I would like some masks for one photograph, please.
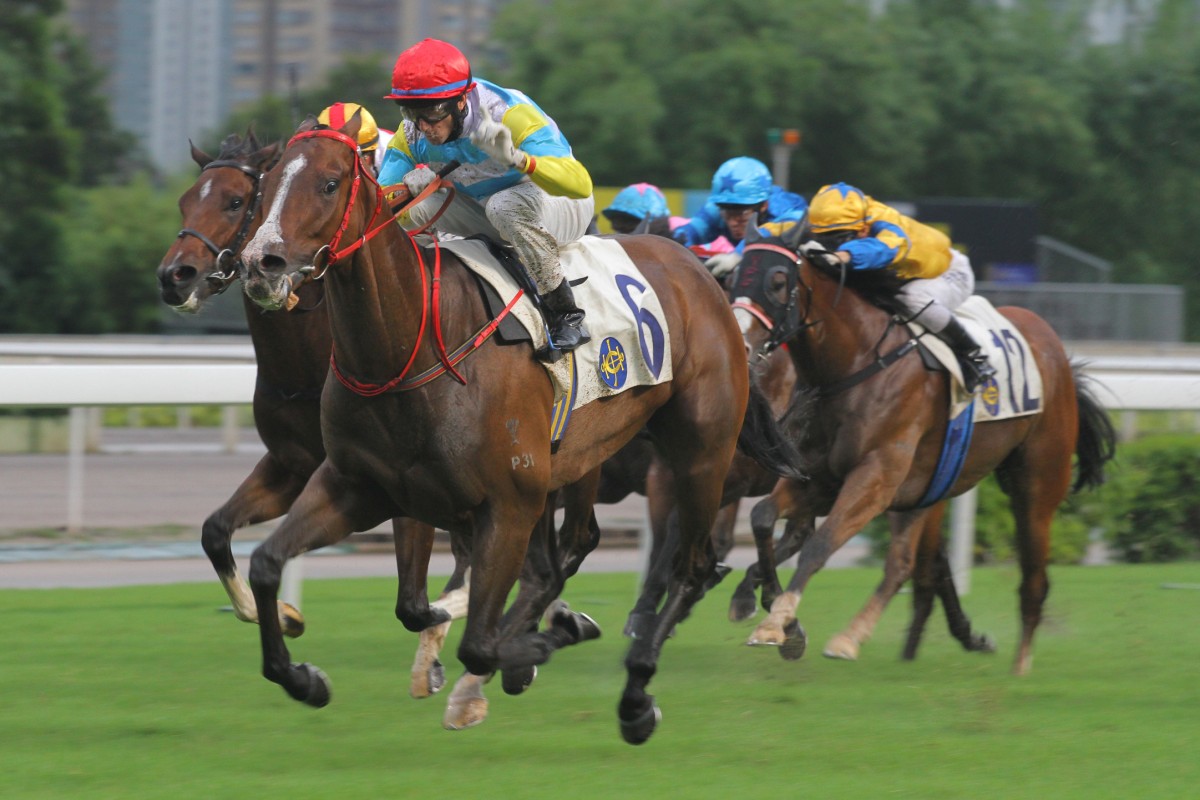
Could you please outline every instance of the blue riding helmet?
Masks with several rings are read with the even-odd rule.
[[[772,176],[768,168],[762,162],[750,157],[735,157],[722,164],[714,174],[712,182],[712,192],[709,201],[718,205],[728,204],[737,205],[753,205],[767,200],[773,184]]]
[[[638,219],[653,219],[671,215],[665,198],[658,188],[648,183],[637,183],[626,187],[617,194],[610,205],[601,212],[609,219],[613,213],[625,214]]]

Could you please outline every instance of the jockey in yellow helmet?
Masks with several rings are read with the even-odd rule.
[[[800,248],[809,259],[819,258],[834,266],[847,265],[854,270],[889,269],[906,282],[896,297],[912,317],[949,345],[960,362],[965,388],[972,393],[995,374],[977,342],[952,313],[974,290],[975,279],[968,257],[952,247],[949,237],[937,229],[919,222],[868,196],[856,187],[843,183],[825,185],[813,196],[808,212],[808,231],[811,238]]]
[[[360,151],[371,159],[377,174],[382,165],[385,152],[393,135],[392,131],[380,129],[371,113],[359,104],[338,102],[323,109],[318,116],[318,123],[337,129],[342,127],[356,112],[360,113],[361,124],[357,139]]]

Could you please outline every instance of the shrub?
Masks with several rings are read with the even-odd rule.
[[[1109,483],[1102,490],[1110,518],[1106,533],[1111,545],[1129,562],[1157,562],[1200,558],[1200,436],[1175,436],[1150,437],[1121,447],[1117,467],[1111,470]]]

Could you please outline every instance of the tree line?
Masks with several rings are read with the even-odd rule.
[[[485,55],[474,60],[478,76],[528,92],[558,122],[599,186],[648,181],[669,187],[706,188],[715,167],[732,155],[751,155],[770,163],[768,128],[799,128],[804,140],[791,159],[789,185],[806,196],[825,183],[844,179],[879,197],[989,197],[1036,202],[1042,232],[1113,261],[1117,282],[1182,284],[1187,290],[1187,337],[1200,341],[1200,270],[1195,270],[1190,189],[1200,189],[1200,11],[1192,0],[1159,0],[1155,15],[1113,42],[1098,41],[1088,25],[1091,2],[960,0],[669,0],[657,3],[609,0],[602,10],[583,0],[513,0],[502,7]],[[98,89],[101,76],[56,16],[61,0],[0,0],[0,173],[0,332],[152,332],[159,317],[152,270],[178,228],[177,197],[196,175],[155,176],[128,137],[113,125]],[[254,126],[261,139],[286,138],[300,118],[338,100],[361,102],[389,129],[399,123],[395,107],[380,98],[388,82],[391,54],[367,54],[337,69],[323,86],[240,110],[197,143],[215,153],[224,134]]]

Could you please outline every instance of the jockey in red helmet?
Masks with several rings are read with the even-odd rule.
[[[473,77],[467,58],[453,44],[428,38],[400,54],[393,69],[391,98],[400,106],[404,120],[389,147],[378,179],[385,185],[402,182],[415,196],[431,182],[437,169],[454,159],[462,164],[452,176],[459,193],[437,222],[440,231],[463,235],[484,233],[513,247],[537,285],[554,350],[569,351],[590,339],[583,325],[584,312],[577,307],[560,263],[559,246],[581,238],[593,217],[592,181],[585,167],[573,155],[569,144],[552,119],[527,95]],[[437,195],[411,209],[403,222],[414,227],[426,222],[445,200]]]

